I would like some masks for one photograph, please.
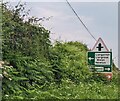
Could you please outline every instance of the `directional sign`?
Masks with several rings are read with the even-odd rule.
[[[106,72],[111,72],[112,62],[112,52],[95,52],[89,51],[88,54],[88,63],[89,65],[93,65],[96,69],[97,71]]]
[[[107,65],[107,66],[111,65],[111,51],[110,53],[108,52],[106,53],[95,53],[95,65],[100,65],[104,66]]]
[[[94,70],[98,72],[112,72],[112,68],[111,70],[112,66],[112,52],[109,52],[109,51],[105,44],[101,38],[99,38],[97,42],[95,44],[93,48],[89,53],[88,51],[88,63],[90,66],[90,70],[93,70],[94,72]]]
[[[93,51],[109,51],[105,44],[101,38],[100,37],[94,46],[92,50]]]
[[[91,65],[99,66],[103,66],[108,67],[106,66],[110,67],[112,64],[112,52],[95,52],[89,51],[88,54],[88,64]]]

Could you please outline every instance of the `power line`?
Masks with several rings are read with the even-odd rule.
[[[77,17],[78,19],[82,24],[91,36],[96,42],[97,40],[96,39],[92,34],[87,27],[80,18],[76,12],[68,1],[69,0],[65,0],[67,1],[67,3],[74,13]]]
[[[80,18],[76,12],[68,1],[69,0],[65,0],[67,1],[67,3],[74,13],[77,17],[79,21],[80,21],[85,28],[94,40],[97,41],[96,39],[92,34],[87,27]],[[113,60],[118,57],[119,56],[115,56],[114,58],[113,56]]]

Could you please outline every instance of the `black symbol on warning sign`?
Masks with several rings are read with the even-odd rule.
[[[95,48],[98,48],[98,51],[101,51],[102,48],[104,48],[101,44],[100,42],[98,45],[99,46]]]

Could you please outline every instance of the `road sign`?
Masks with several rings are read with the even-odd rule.
[[[105,44],[101,38],[100,37],[94,46],[91,52],[90,50],[88,53],[88,63],[90,66],[90,70],[100,74],[102,74],[103,72],[104,76],[108,79],[106,80],[111,80],[112,78],[112,52],[109,52],[109,51]]]
[[[106,66],[111,66],[111,54],[113,53],[109,52],[111,53],[107,52],[103,53],[104,52],[100,53],[96,53],[94,54],[95,56],[95,65],[100,65],[105,66],[108,65]]]
[[[108,80],[111,80],[112,78],[112,74],[113,76],[112,72],[108,73],[104,73],[104,74]]]
[[[100,37],[94,46],[92,50],[93,51],[109,51],[105,44],[101,38]]]
[[[103,72],[111,72],[112,62],[112,52],[95,52],[89,51],[88,54],[88,64],[93,66],[96,70],[96,71],[100,72],[98,71]]]
[[[95,52],[89,51],[88,54],[88,64],[90,65],[94,65],[99,67],[100,66],[110,67],[112,64],[112,52]]]
[[[98,72],[112,72],[112,68],[111,70],[112,66],[112,52],[109,52],[109,51],[105,44],[101,38],[99,38],[97,42],[95,44],[92,50],[88,52],[88,64],[90,65],[90,69],[94,71],[94,70]]]

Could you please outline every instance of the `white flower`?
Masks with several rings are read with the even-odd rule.
[[[5,70],[3,73],[4,75],[8,75],[8,74]]]
[[[4,66],[3,68],[0,64],[0,69],[4,68]]]
[[[10,81],[13,79],[9,78]]]
[[[2,76],[4,75],[0,74],[0,79],[4,77]]]
[[[4,61],[0,61],[0,64],[4,64]]]
[[[5,95],[7,97],[10,95]]]

